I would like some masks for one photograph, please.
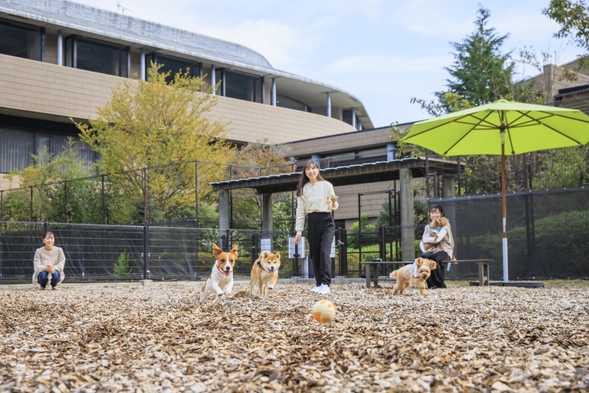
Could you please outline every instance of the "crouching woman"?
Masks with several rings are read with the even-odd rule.
[[[55,246],[55,238],[53,232],[46,232],[43,237],[44,246],[37,249],[34,256],[34,273],[32,278],[33,284],[37,283],[40,285],[39,290],[45,290],[48,283],[49,283],[54,291],[58,284],[62,282],[65,276],[63,271],[66,259],[62,248]]]

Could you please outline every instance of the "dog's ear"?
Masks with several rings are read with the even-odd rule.
[[[235,258],[237,258],[238,254],[238,246],[236,245],[234,245],[230,251],[230,253],[235,255]]]
[[[416,264],[417,267],[421,267],[424,261],[424,259],[422,258],[418,258],[415,260]]]
[[[266,251],[260,254],[260,258],[268,258],[268,252]]]
[[[277,252],[273,255],[275,255],[277,259],[280,259],[280,254],[281,253]]]
[[[213,244],[212,247],[212,251],[215,258],[221,253],[222,253],[222,250],[215,244]]]
[[[430,268],[430,270],[433,270],[437,268],[437,263],[435,261],[431,260],[427,260],[427,264]]]

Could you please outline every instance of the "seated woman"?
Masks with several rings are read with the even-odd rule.
[[[437,265],[436,269],[432,271],[430,276],[427,281],[428,288],[447,288],[444,279],[444,270],[441,262],[453,259],[454,242],[449,221],[445,217],[442,205],[433,205],[430,210],[429,216],[431,221],[425,228],[420,245],[422,252],[421,257],[436,261]],[[435,226],[435,233],[431,232]]]
[[[54,234],[51,232],[46,232],[43,237],[44,247],[38,248],[35,253],[34,258],[34,273],[32,279],[34,285],[36,282],[40,285],[39,289],[44,290],[49,282],[50,283],[54,291],[58,284],[62,282],[65,276],[63,271],[66,259],[62,248],[54,246],[55,240]]]

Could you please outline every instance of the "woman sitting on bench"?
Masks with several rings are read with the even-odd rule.
[[[428,288],[447,288],[444,279],[444,271],[441,262],[453,259],[454,242],[449,221],[445,216],[442,205],[433,205],[430,210],[429,216],[431,221],[425,228],[420,245],[422,252],[421,257],[436,261],[437,265],[436,269],[432,271],[430,276],[427,280]]]

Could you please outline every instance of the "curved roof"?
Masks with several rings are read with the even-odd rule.
[[[242,45],[136,18],[123,14],[109,11],[65,0],[12,0],[0,3],[0,10],[17,17],[15,20],[34,21],[39,25],[63,30],[67,34],[83,34],[86,36],[118,43],[174,56],[195,57],[201,60],[208,60],[211,65],[230,67],[235,70],[277,79],[278,92],[311,106],[325,107],[326,103],[326,93],[331,93],[331,104],[345,109],[353,107],[365,128],[372,128],[373,124],[360,100],[348,92],[327,84],[275,69],[263,55]]]

